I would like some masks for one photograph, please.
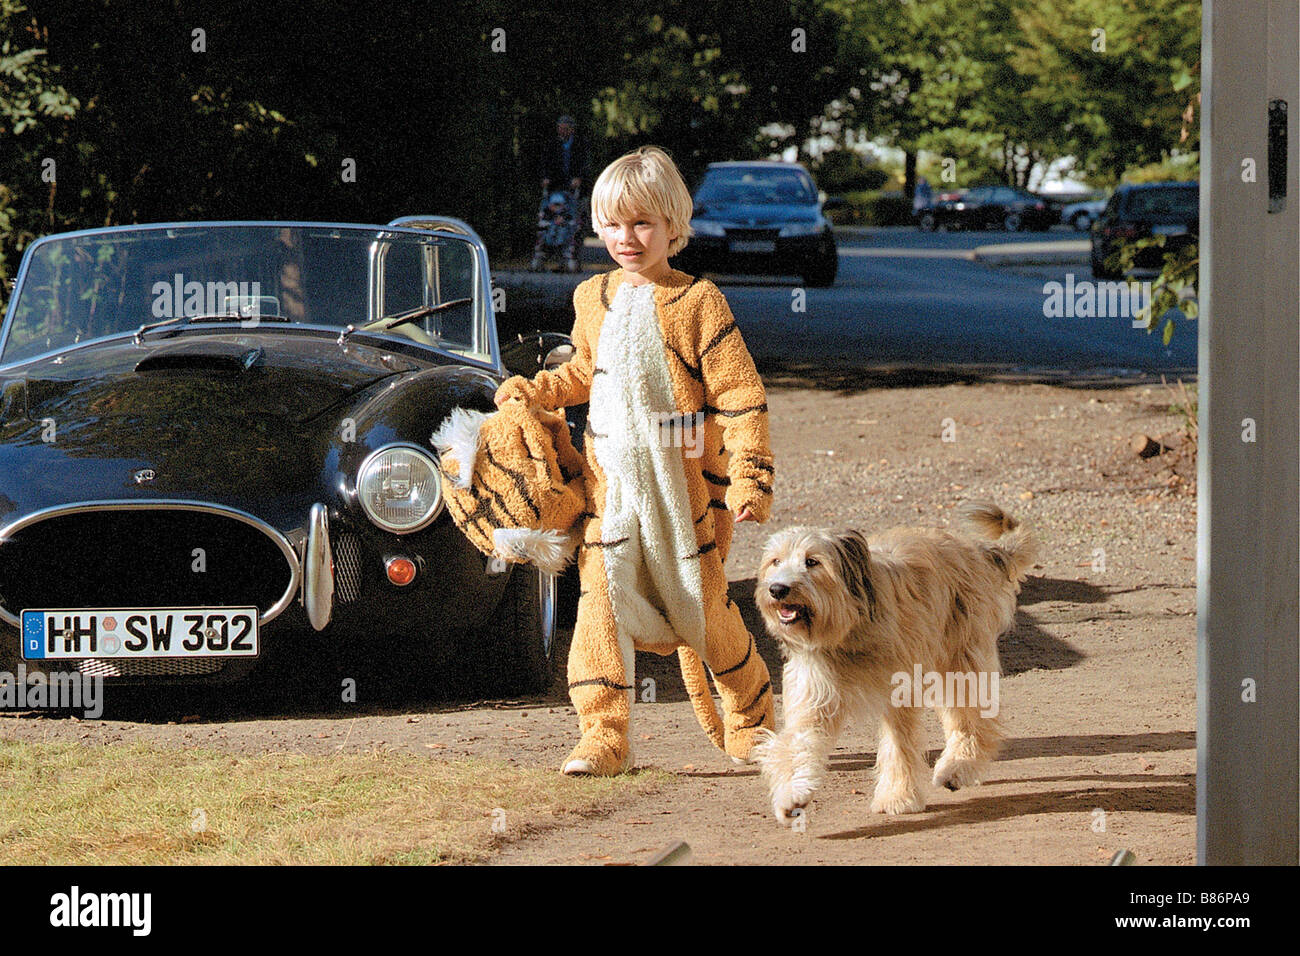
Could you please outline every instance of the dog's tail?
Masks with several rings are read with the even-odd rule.
[[[678,649],[679,662],[685,686],[692,703],[693,710],[699,723],[715,746],[725,751],[725,740],[724,725],[713,700],[705,667],[698,653],[694,649],[682,644]]]
[[[990,540],[982,544],[986,554],[1015,582],[1022,580],[1035,562],[1038,552],[1038,543],[1035,537],[1015,518],[991,502],[968,502],[959,510],[959,517],[976,535]]]

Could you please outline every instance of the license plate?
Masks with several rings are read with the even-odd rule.
[[[1178,236],[1186,234],[1188,230],[1186,226],[1180,225],[1155,225],[1152,230],[1154,235]]]
[[[103,658],[119,659],[154,658],[240,657],[258,656],[258,610],[254,608],[47,609],[22,611],[22,657],[28,660]]]
[[[767,240],[732,240],[728,249],[734,253],[770,253],[775,251],[776,247],[775,241]]]

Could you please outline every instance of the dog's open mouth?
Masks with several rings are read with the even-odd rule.
[[[778,603],[776,606],[776,614],[781,623],[785,625],[789,625],[801,620],[808,621],[808,611],[806,607],[798,604],[784,603]]]

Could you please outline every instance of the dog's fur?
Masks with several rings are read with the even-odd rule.
[[[780,643],[784,655],[783,730],[760,743],[754,754],[770,787],[774,814],[786,826],[806,806],[823,781],[828,758],[848,717],[879,716],[882,730],[876,761],[878,780],[870,810],[890,814],[922,811],[926,805],[924,739],[921,707],[891,707],[892,677],[915,672],[1001,674],[996,641],[1012,624],[1020,582],[1034,562],[1036,543],[1016,520],[991,503],[967,504],[961,515],[974,537],[936,529],[896,529],[868,539],[858,532],[792,526],[771,536],[765,546],[756,589],[756,602],[770,634]],[[978,706],[939,707],[947,744],[933,771],[933,784],[953,789],[978,783],[987,764],[996,754],[1002,735],[996,716],[982,716]]]

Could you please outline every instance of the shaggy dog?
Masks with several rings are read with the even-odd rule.
[[[822,784],[829,756],[847,719],[855,715],[880,717],[881,733],[876,762],[878,778],[870,810],[892,814],[922,811],[926,805],[923,706],[939,707],[947,743],[933,770],[933,783],[953,790],[976,783],[1001,742],[996,702],[1000,665],[995,641],[1013,622],[1019,583],[1034,562],[1035,542],[1015,520],[991,503],[965,505],[960,516],[976,537],[935,529],[896,529],[868,539],[858,532],[792,527],[771,535],[764,549],[755,602],[784,655],[783,730],[767,736],[753,753],[770,788],[775,817],[787,826]]]

